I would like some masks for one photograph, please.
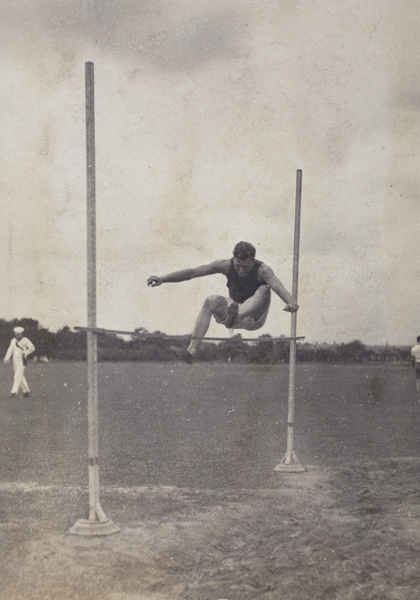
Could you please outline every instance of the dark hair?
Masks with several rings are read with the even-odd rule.
[[[420,342],[420,336],[417,336],[417,342]]]
[[[254,258],[256,254],[256,250],[254,246],[248,242],[240,241],[234,248],[233,252],[233,256],[239,259],[244,260],[248,258]]]

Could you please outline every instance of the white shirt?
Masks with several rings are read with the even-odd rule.
[[[420,362],[420,343],[412,347],[411,352],[411,357],[412,355],[415,359],[415,362]]]
[[[23,356],[27,357],[29,355],[35,351],[35,347],[29,339],[23,336],[19,341],[15,338],[12,339],[4,359],[5,362],[13,358],[13,365],[23,364]]]

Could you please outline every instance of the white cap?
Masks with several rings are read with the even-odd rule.
[[[24,332],[24,328],[22,327],[15,327],[13,330],[15,334],[23,333]]]

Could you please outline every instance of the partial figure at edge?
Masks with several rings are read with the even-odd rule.
[[[413,368],[415,372],[416,382],[416,390],[418,394],[420,400],[420,336],[417,336],[416,341],[418,342],[411,348],[411,361]]]

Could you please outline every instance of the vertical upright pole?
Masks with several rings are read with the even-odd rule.
[[[294,415],[295,391],[296,351],[297,315],[297,311],[291,314],[290,352],[289,365],[289,382],[288,405],[287,440],[287,448],[286,453],[280,464],[274,468],[278,471],[297,472],[306,471],[305,467],[300,464],[294,451]],[[296,177],[295,219],[294,230],[293,263],[292,286],[292,296],[296,303],[298,299],[299,256],[300,240],[301,204],[302,180],[302,171],[298,169]]]
[[[87,194],[87,319],[88,327],[96,328],[96,199],[95,144],[95,118],[94,95],[94,63],[85,63],[86,124]],[[88,330],[87,338],[88,386],[88,418],[89,440],[89,521],[104,520],[99,501],[98,450],[98,394],[97,335]]]
[[[108,520],[100,504],[99,497],[98,440],[98,372],[97,349],[97,334],[92,331],[87,331],[88,404],[88,458],[89,486],[89,519],[77,521],[70,530],[70,533],[86,535],[106,535],[119,531],[112,521]],[[86,140],[87,180],[87,316],[88,328],[96,329],[96,192],[95,169],[95,118],[94,95],[94,66],[93,62],[86,62],[85,67]]]

